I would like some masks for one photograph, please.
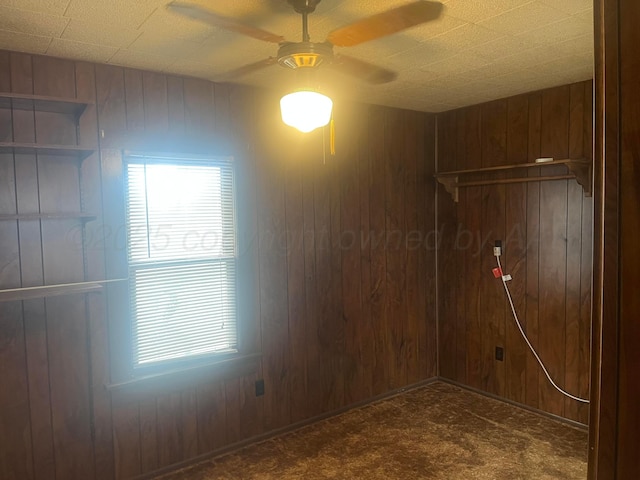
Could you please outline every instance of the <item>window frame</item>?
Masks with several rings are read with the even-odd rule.
[[[109,360],[109,371],[104,375],[106,388],[116,394],[160,393],[172,390],[181,385],[197,386],[202,380],[229,379],[254,374],[260,370],[261,357],[259,308],[257,304],[258,274],[258,246],[255,240],[257,207],[251,201],[255,178],[246,162],[228,154],[168,152],[113,150],[101,151],[102,161],[103,217],[101,223],[93,234],[94,238],[103,237],[93,247],[103,250],[105,258],[105,274],[110,278],[128,278],[129,271],[126,235],[126,175],[127,157],[133,155],[150,157],[200,159],[224,158],[228,160],[233,170],[233,192],[235,223],[235,254],[236,273],[235,280],[237,352],[225,354],[210,354],[175,362],[168,362],[142,370],[133,368],[133,341],[132,320],[129,305],[130,281],[106,284],[104,308],[106,312],[109,347],[98,356]]]
[[[130,275],[127,302],[128,307],[128,324],[130,331],[129,363],[134,377],[153,375],[161,372],[193,368],[198,365],[226,362],[238,356],[240,352],[240,334],[241,330],[238,316],[238,276],[234,273],[234,299],[236,346],[235,350],[222,353],[211,352],[155,362],[145,365],[136,364],[135,358],[136,350],[136,340],[134,320],[133,303],[134,289]],[[172,155],[135,152],[126,152],[123,161],[123,172],[125,185],[125,225],[128,234],[129,228],[129,184],[128,167],[130,163],[137,163],[161,165],[202,165],[219,163],[229,167],[231,174],[231,210],[233,218],[233,267],[236,272],[238,268],[238,232],[236,188],[236,169],[233,157],[221,155],[194,155],[176,154]],[[127,235],[126,247],[127,271],[131,274],[131,267],[129,250],[131,246]],[[179,261],[185,264],[198,262],[197,258]],[[147,242],[151,239],[152,233],[147,231]]]

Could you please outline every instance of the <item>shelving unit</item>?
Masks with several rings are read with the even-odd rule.
[[[86,102],[71,98],[64,98],[35,95],[0,92],[0,108],[10,108],[20,110],[30,110],[57,113],[70,114],[74,115],[76,119],[80,117],[88,105],[94,105],[94,103]]]
[[[41,143],[0,142],[0,153],[35,155],[47,162],[70,159],[77,160],[77,168],[81,169],[82,161],[94,153],[96,149],[80,146],[80,122],[88,119],[84,114],[88,106],[96,104],[71,98],[56,97],[0,92],[0,109],[30,111],[35,115],[34,138],[38,138],[38,112],[52,113],[63,117],[46,118],[45,125],[56,128],[60,119],[60,124],[69,127],[71,118],[75,127],[75,143],[62,145]],[[17,301],[57,296],[100,292],[106,283],[123,280],[92,281],[13,288],[0,290],[0,302]],[[95,214],[82,211],[54,211],[50,212],[23,212],[12,214],[0,214],[0,221],[41,220],[79,220],[84,228],[85,223],[98,218]],[[81,179],[82,174],[78,173],[78,186],[80,190],[80,210],[83,210]]]
[[[442,184],[447,192],[451,194],[453,200],[457,203],[459,188],[475,186],[521,183],[552,180],[575,179],[583,188],[585,196],[591,196],[592,163],[584,159],[564,159],[546,162],[509,165],[437,173],[433,176]],[[544,170],[556,166],[565,166],[565,172],[561,173],[554,172],[546,175],[534,176],[518,176],[506,178],[486,178],[496,173],[511,172],[536,168]]]

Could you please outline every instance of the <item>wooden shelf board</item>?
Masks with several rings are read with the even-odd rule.
[[[51,285],[47,285],[28,287],[23,287],[0,290],[0,302],[25,300],[48,297],[85,293],[100,292],[106,284],[125,282],[129,280],[126,278],[113,279],[95,280],[72,283]]]
[[[61,156],[73,156],[82,160],[86,158],[90,155],[95,152],[95,150],[79,146],[71,145],[56,145],[38,144],[24,143],[0,142],[0,153],[34,154]]]
[[[482,168],[476,169],[441,172],[434,175],[438,182],[442,184],[447,192],[451,194],[454,202],[458,202],[458,189],[462,187],[520,183],[539,181],[574,179],[582,186],[586,196],[591,196],[592,163],[584,159],[562,159],[546,162],[517,164]],[[475,175],[512,171],[524,169],[541,168],[560,165],[565,167],[568,173],[563,175],[559,174],[531,177],[492,178],[485,178],[478,180],[470,180],[462,181],[463,178]]]
[[[82,282],[84,283],[61,285],[56,285],[18,288],[12,289],[0,290],[0,302],[14,301],[66,295],[95,292],[101,291],[103,287],[101,283],[97,282]]]
[[[560,175],[556,176],[527,177],[519,178],[510,178],[491,180],[483,180],[466,182],[454,183],[451,185],[456,188],[461,187],[478,186],[493,185],[506,184],[525,183],[539,181],[548,181],[561,180],[574,179],[574,175]]]
[[[0,108],[10,108],[22,110],[31,110],[56,113],[72,114],[78,117],[82,114],[88,105],[92,105],[95,103],[78,100],[73,98],[62,98],[38,95],[21,94],[0,92]]]
[[[12,214],[0,214],[0,220],[28,220],[51,219],[81,219],[85,221],[95,220],[96,216],[95,214],[80,212],[58,212],[56,213],[34,213]]]
[[[519,164],[490,167],[476,169],[441,172],[435,174],[436,179],[437,178],[487,173],[492,172],[507,171],[521,169],[537,168],[561,165],[587,167],[591,166],[591,162],[584,159],[561,159],[548,162]]]

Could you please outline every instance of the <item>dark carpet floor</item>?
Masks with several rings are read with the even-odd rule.
[[[370,405],[365,406],[212,460],[160,477],[164,480],[198,480],[367,479],[510,480],[528,479],[537,480],[586,480],[587,435],[585,431],[501,402],[443,383],[434,383]]]

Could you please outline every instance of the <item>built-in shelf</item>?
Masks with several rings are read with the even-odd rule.
[[[93,102],[86,102],[71,98],[63,98],[38,95],[21,94],[0,92],[0,108],[9,108],[21,110],[31,110],[56,113],[73,114],[76,118],[80,117],[88,105],[93,105]]]
[[[105,284],[110,283],[128,281],[126,279],[101,280],[62,284],[27,287],[0,290],[0,302],[18,301],[49,297],[89,293],[96,293],[102,291]]]
[[[0,290],[0,302],[35,299],[39,298],[95,292],[101,291],[103,287],[101,283],[95,282],[83,282],[78,284],[56,285],[18,288],[12,289]]]
[[[83,160],[95,152],[95,150],[73,145],[55,145],[24,143],[0,142],[0,153],[31,154],[35,154],[59,156],[72,156],[76,157],[80,160]]]
[[[591,196],[592,163],[584,159],[564,159],[538,163],[529,163],[453,171],[437,173],[434,176],[452,196],[454,201],[458,202],[458,189],[464,187],[519,183],[552,180],[575,179],[583,188],[585,196]],[[564,172],[559,173],[557,169],[547,175],[541,174],[537,176],[520,176],[505,178],[490,178],[492,173],[511,172],[521,170],[527,170],[535,168],[542,169],[541,172],[553,166],[565,166]],[[483,178],[473,179],[478,176]]]
[[[80,212],[58,212],[56,213],[33,213],[11,214],[0,214],[0,220],[39,220],[41,219],[45,220],[50,219],[80,219],[83,221],[91,221],[97,219],[95,214]]]

